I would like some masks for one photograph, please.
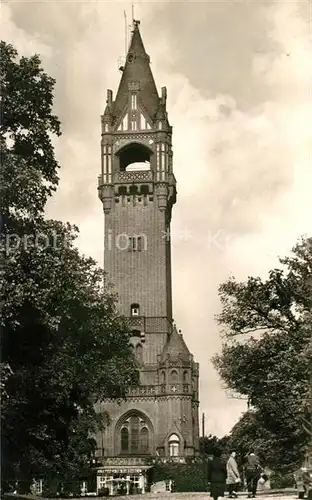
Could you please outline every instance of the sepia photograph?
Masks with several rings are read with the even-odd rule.
[[[312,0],[2,0],[0,13],[1,135],[0,187],[1,225],[1,497],[5,500],[43,500],[141,496],[141,500],[201,500],[230,498],[289,499],[312,499]]]

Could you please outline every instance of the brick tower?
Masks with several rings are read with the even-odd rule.
[[[121,405],[109,400],[102,403],[113,421],[103,434],[97,437],[98,447],[98,488],[108,487],[112,494],[119,482],[129,491],[132,487],[146,489],[145,472],[150,467],[151,457],[182,462],[189,456],[195,456],[198,451],[199,430],[198,415],[198,368],[183,339],[173,323],[172,305],[170,227],[172,208],[176,200],[176,182],[172,169],[172,128],[169,124],[166,107],[166,87],[162,88],[159,97],[150,66],[150,60],[145,51],[139,29],[139,21],[134,21],[131,40],[125,63],[121,68],[122,76],[115,100],[111,90],[107,90],[107,104],[102,120],[102,166],[98,189],[105,216],[104,267],[118,294],[118,307],[121,315],[127,317],[132,331],[131,342],[141,366],[139,387],[129,389],[127,401]]]

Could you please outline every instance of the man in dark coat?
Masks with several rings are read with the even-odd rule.
[[[246,472],[246,477],[248,493],[248,498],[255,498],[256,495],[258,482],[261,476],[262,468],[258,456],[252,452],[247,455]]]
[[[215,500],[216,500],[220,497],[224,497],[226,485],[227,471],[225,462],[221,458],[221,450],[216,449],[214,453],[213,459],[208,463],[208,480],[210,484],[210,496]]]

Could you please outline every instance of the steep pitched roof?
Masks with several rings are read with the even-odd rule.
[[[176,326],[174,325],[172,333],[169,338],[163,349],[162,358],[166,358],[169,353],[171,358],[177,358],[181,355],[182,359],[189,360],[190,352],[182,336],[182,334],[178,333]]]
[[[128,99],[128,85],[136,81],[139,85],[139,95],[145,109],[152,119],[154,117],[159,107],[159,98],[152,72],[150,66],[150,59],[145,50],[139,29],[139,22],[134,20],[134,26],[131,41],[121,79],[114,104],[113,112],[116,118],[120,116],[126,106]]]

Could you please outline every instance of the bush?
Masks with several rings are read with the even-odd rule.
[[[101,497],[108,497],[109,495],[109,488],[105,487],[101,488],[100,488],[98,492],[98,496]]]
[[[151,481],[155,482],[167,480],[172,480],[174,485],[174,491],[179,492],[200,492],[207,491],[207,463],[203,460],[197,460],[195,462],[190,460],[187,464],[171,463],[156,463],[153,467]]]
[[[287,473],[289,474],[283,474],[278,472],[274,472],[270,477],[271,488],[274,489],[281,489],[294,487],[295,483],[295,480],[293,474]]]
[[[45,478],[43,482],[43,489],[42,496],[48,498],[54,498],[58,496],[58,492],[60,491],[61,487],[60,480],[57,478],[52,477],[54,478]]]

